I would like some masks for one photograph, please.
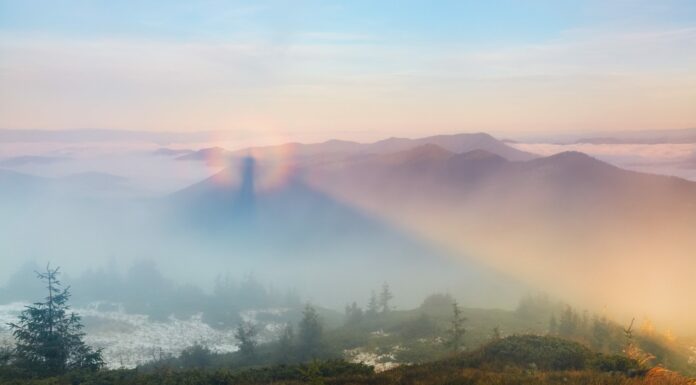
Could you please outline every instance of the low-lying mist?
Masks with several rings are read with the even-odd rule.
[[[691,229],[696,227],[694,184],[680,179],[627,172],[577,152],[543,157],[513,149],[484,134],[417,139],[392,139],[372,144],[332,141],[320,144],[276,146],[243,151],[168,149],[97,153],[46,164],[27,158],[0,173],[0,207],[4,219],[0,223],[0,286],[5,300],[33,300],[28,287],[23,286],[29,265],[59,265],[74,283],[76,300],[124,302],[111,292],[138,286],[129,280],[140,270],[154,283],[168,282],[132,292],[146,301],[168,303],[162,312],[202,313],[220,278],[253,276],[279,298],[292,291],[294,298],[337,310],[354,301],[364,305],[385,281],[399,294],[393,301],[396,307],[413,308],[434,292],[451,293],[468,306],[513,309],[522,293],[544,291],[563,300],[623,319],[649,317],[662,327],[688,334],[696,317],[687,294],[694,291]],[[167,302],[181,290],[185,303]]]
[[[476,306],[514,306],[523,284],[514,278],[500,273],[472,260],[462,259],[386,223],[380,218],[342,203],[311,188],[298,178],[291,176],[268,187],[254,187],[255,178],[266,170],[261,167],[244,181],[243,161],[237,160],[224,174],[232,177],[223,179],[218,175],[187,188],[158,196],[113,194],[114,187],[106,183],[103,191],[69,180],[4,172],[3,177],[12,182],[12,187],[3,190],[0,202],[4,216],[0,229],[4,255],[11,256],[0,260],[0,283],[25,282],[12,274],[26,268],[27,264],[60,266],[69,277],[77,278],[89,272],[100,272],[104,287],[75,285],[76,299],[84,292],[108,294],[107,278],[116,280],[119,275],[152,265],[175,285],[192,285],[207,293],[213,290],[221,273],[239,277],[250,274],[280,290],[293,290],[305,300],[336,309],[356,300],[367,301],[371,291],[388,282],[401,293],[394,304],[404,307],[417,305],[429,294],[437,291],[458,292]],[[8,285],[3,297],[30,300],[29,291]],[[144,296],[161,291],[156,288],[139,291]]]

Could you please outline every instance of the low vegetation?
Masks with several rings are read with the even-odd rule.
[[[473,352],[457,354],[445,359],[423,364],[409,365],[378,373],[372,367],[358,363],[349,363],[342,360],[314,361],[300,364],[272,366],[239,370],[229,368],[207,369],[179,369],[168,367],[134,370],[119,370],[92,372],[78,371],[51,378],[6,380],[7,385],[71,385],[75,384],[94,385],[174,385],[290,384],[363,384],[368,385],[413,384],[613,384],[629,385],[652,384],[677,385],[696,384],[693,380],[663,369],[641,369],[637,361],[619,356],[609,356],[593,352],[580,344],[555,337],[528,336],[512,336],[492,342]]]
[[[323,315],[327,313],[307,304],[299,311],[298,322],[288,322],[273,342],[259,343],[257,325],[248,321],[238,322],[234,330],[239,347],[237,352],[220,354],[201,344],[193,344],[176,356],[167,356],[133,369],[105,369],[100,350],[85,345],[79,316],[70,312],[68,290],[61,288],[57,269],[49,269],[38,277],[47,282],[48,295],[45,300],[27,307],[17,323],[11,325],[17,345],[0,350],[0,383],[12,385],[156,385],[299,384],[559,384],[696,384],[687,377],[693,369],[675,342],[646,326],[634,331],[633,323],[625,328],[604,318],[582,313],[542,297],[530,297],[522,300],[516,312],[462,308],[448,295],[432,295],[416,310],[396,311],[391,304],[394,295],[386,283],[378,294],[373,294],[365,311],[355,303],[346,306],[342,324],[328,327]]]

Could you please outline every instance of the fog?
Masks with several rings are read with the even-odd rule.
[[[149,149],[83,147],[78,151],[67,149],[60,160],[21,163],[2,171],[3,187],[1,205],[4,219],[0,225],[3,257],[0,261],[0,283],[30,280],[27,270],[21,280],[14,275],[29,265],[44,266],[48,263],[59,267],[73,280],[96,273],[119,276],[146,262],[175,285],[194,285],[209,294],[220,275],[230,275],[240,279],[251,274],[261,282],[282,291],[294,290],[302,298],[336,310],[353,301],[366,302],[371,292],[387,282],[400,294],[394,301],[400,307],[414,307],[432,292],[457,292],[476,306],[491,304],[512,308],[517,302],[522,282],[466,257],[462,258],[386,222],[377,216],[340,202],[303,184],[290,170],[281,170],[278,160],[254,163],[255,169],[245,169],[243,157],[231,158],[228,164],[178,160],[176,155],[162,155],[152,144]],[[9,284],[4,297],[29,301],[31,296]],[[83,292],[94,292],[96,288],[74,285],[77,298]]]
[[[555,154],[562,145],[516,144],[513,148],[483,133],[417,139],[391,139],[374,143],[333,141],[307,145],[295,144],[237,149],[205,147],[200,143],[99,143],[3,144],[14,151],[0,158],[0,318],[13,319],[22,305],[44,297],[43,288],[34,276],[48,265],[61,267],[63,282],[71,287],[74,308],[88,316],[88,334],[95,344],[105,347],[110,367],[132,367],[153,360],[153,349],[162,348],[174,356],[200,339],[221,352],[235,351],[234,328],[245,319],[264,325],[261,341],[274,341],[283,322],[298,322],[303,304],[318,306],[330,328],[339,325],[346,304],[367,308],[372,297],[387,285],[393,294],[392,307],[401,310],[420,309],[434,293],[446,293],[467,308],[519,312],[520,301],[529,294],[544,293],[553,299],[533,317],[510,324],[521,332],[544,332],[549,314],[559,311],[561,302],[622,324],[636,318],[683,336],[692,335],[696,315],[688,294],[694,290],[693,238],[691,232],[696,224],[696,186],[687,180],[628,171],[602,161],[624,166],[630,160],[664,161],[665,148],[603,147],[598,160],[578,152]],[[684,146],[675,149],[683,157]]]

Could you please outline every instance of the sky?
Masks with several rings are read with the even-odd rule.
[[[0,128],[25,129],[69,129],[98,128],[177,132],[214,131],[241,133],[250,138],[275,136],[295,140],[339,138],[356,140],[473,131],[484,131],[506,136],[543,132],[599,132],[619,130],[674,129],[696,127],[696,2],[688,0],[488,1],[414,1],[410,0],[294,1],[68,1],[0,0]]]

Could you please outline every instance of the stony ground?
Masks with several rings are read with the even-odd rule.
[[[202,322],[200,314],[187,319],[170,318],[162,322],[152,320],[146,315],[128,314],[117,306],[109,306],[110,310],[99,310],[105,306],[93,305],[81,308],[74,308],[75,312],[82,316],[86,327],[86,340],[91,346],[103,348],[103,354],[109,368],[132,368],[139,364],[170,355],[176,356],[185,348],[195,343],[201,343],[216,352],[231,352],[237,349],[234,330],[217,330]],[[10,344],[12,338],[7,323],[15,321],[17,316],[24,308],[24,303],[0,304],[0,344]],[[273,338],[280,325],[266,324],[262,326],[261,340]],[[282,310],[276,309],[244,312],[242,317],[253,322],[259,312],[277,312]]]

